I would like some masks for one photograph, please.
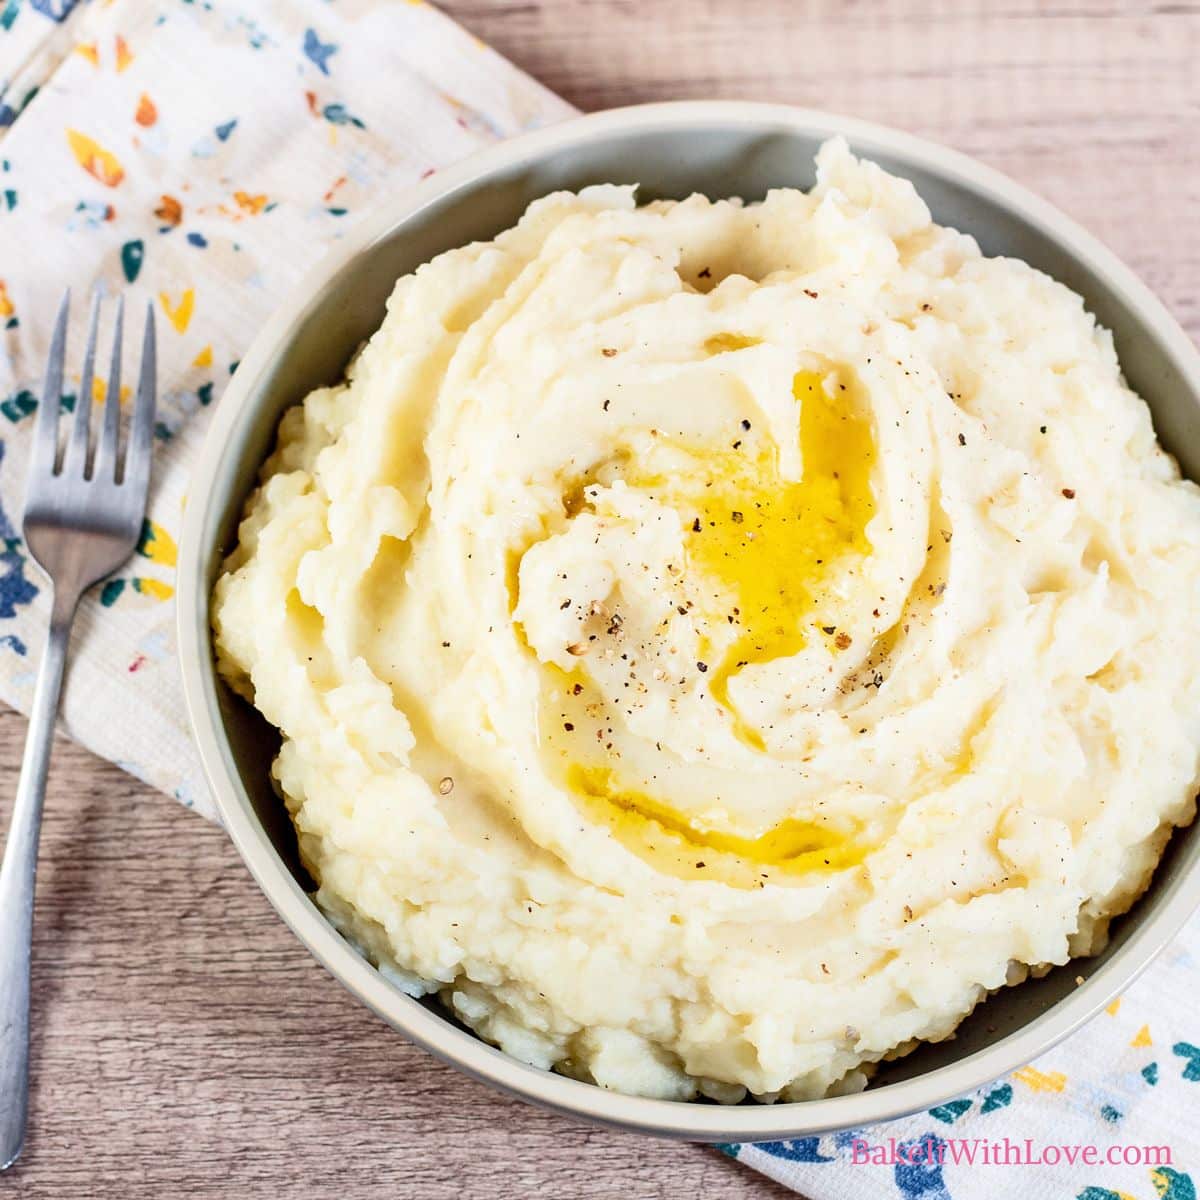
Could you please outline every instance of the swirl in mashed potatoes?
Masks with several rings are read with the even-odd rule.
[[[808,1098],[862,1087],[871,1063],[950,1032],[988,991],[1102,947],[1109,922],[1143,891],[1172,828],[1193,817],[1200,742],[1200,494],[1158,447],[1146,405],[1124,384],[1110,338],[1071,291],[1020,261],[983,257],[972,238],[935,224],[913,187],[832,142],[822,149],[812,191],[777,190],[755,205],[701,198],[636,206],[632,188],[605,186],[545,197],[496,240],[446,252],[396,284],[385,320],[335,387],[318,389],[287,414],[215,593],[215,631],[223,674],[283,732],[274,772],[327,915],[411,993],[436,991],[461,1020],[517,1057],[627,1092],[671,1098]]]

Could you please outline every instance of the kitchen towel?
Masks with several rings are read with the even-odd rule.
[[[0,699],[27,712],[48,615],[48,592],[18,537],[28,443],[55,310],[68,284],[76,299],[68,355],[68,390],[78,381],[90,289],[126,294],[128,378],[147,301],[156,308],[159,336],[159,417],[150,509],[138,553],[113,579],[86,597],[76,623],[62,707],[62,724],[78,742],[215,819],[189,735],[175,656],[173,573],[190,465],[204,437],[208,407],[219,397],[254,331],[360,212],[379,198],[488,143],[571,114],[573,110],[428,4],[366,0],[91,0],[0,0],[0,581]]]
[[[722,1147],[727,1153],[814,1200],[984,1200],[1009,1196],[1029,1200],[1196,1200],[1200,1182],[1200,1012],[1194,1000],[1200,979],[1200,921],[1194,919],[1137,982],[1082,1030],[1025,1067],[974,1092],[905,1119],[819,1137]]]
[[[172,592],[177,537],[191,463],[215,402],[258,326],[315,261],[387,189],[399,188],[491,141],[568,116],[573,110],[428,5],[400,0],[0,0],[0,647],[0,699],[27,711],[47,620],[47,589],[27,557],[18,529],[28,444],[53,314],[67,285],[76,297],[67,386],[77,385],[86,295],[94,285],[130,301],[127,362],[133,358],[140,309],[151,302],[159,320],[160,403],[156,468],[148,520],[135,559],[85,601],[77,623],[62,716],[67,731],[86,746],[210,817],[215,816],[188,733],[176,668]],[[903,1122],[821,1137],[724,1149],[814,1200],[887,1197],[929,1200],[1010,1194],[1102,1200],[1195,1200],[1200,1173],[1200,1016],[1190,1001],[1200,983],[1200,924],[1194,922],[1138,984],[1067,1044],[1004,1080]],[[984,1164],[1004,1151],[1005,1141],[1057,1163],[1031,1166]],[[1171,1162],[1124,1161],[1131,1154],[1168,1145]],[[1115,1148],[1118,1162],[1086,1162]]]

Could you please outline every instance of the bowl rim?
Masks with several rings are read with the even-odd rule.
[[[1200,904],[1200,871],[1191,870],[1163,883],[1156,905],[1119,949],[1075,990],[1004,1038],[960,1060],[874,1090],[817,1100],[759,1105],[724,1106],[630,1096],[522,1063],[434,1013],[392,984],[328,923],[292,875],[264,833],[237,776],[220,719],[208,624],[207,567],[212,551],[203,541],[222,457],[243,407],[271,365],[277,348],[339,270],[429,204],[500,169],[536,161],[617,134],[654,130],[683,134],[701,127],[843,136],[866,158],[885,152],[987,193],[1085,264],[1146,319],[1196,396],[1200,398],[1200,354],[1166,307],[1109,249],[1055,207],[1007,177],[960,152],[881,125],[817,110],[770,103],[716,100],[667,102],[628,106],[579,116],[485,148],[416,183],[362,218],[304,277],[256,335],[213,413],[200,455],[192,472],[179,552],[177,617],[179,655],[186,706],[206,779],[228,834],[268,900],[312,955],[350,992],[398,1031],[466,1074],[518,1097],[579,1117],[645,1133],[707,1141],[756,1141],[812,1135],[896,1119],[970,1092],[1029,1062],[1090,1020],[1140,974]]]

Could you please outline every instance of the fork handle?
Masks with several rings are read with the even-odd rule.
[[[0,872],[0,1171],[11,1165],[20,1154],[25,1132],[28,1102],[31,939],[37,856],[46,779],[71,625],[79,596],[66,589],[54,590],[50,628],[35,687],[21,770]]]

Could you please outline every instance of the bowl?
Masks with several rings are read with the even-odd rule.
[[[326,921],[312,900],[289,819],[268,778],[279,736],[256,712],[226,689],[215,672],[210,632],[209,594],[282,413],[314,387],[337,381],[354,350],[380,323],[395,280],[444,250],[494,235],[513,224],[530,201],[550,191],[604,181],[641,183],[641,199],[689,195],[760,197],[772,186],[812,186],[814,152],[825,138],[841,133],[856,152],[913,181],[939,221],[973,234],[986,253],[1021,257],[1075,289],[1114,336],[1128,382],[1149,401],[1161,440],[1191,478],[1200,478],[1200,356],[1165,308],[1108,250],[1058,211],[1009,180],[960,154],[882,127],[815,111],[743,102],[683,102],[632,107],[586,116],[499,144],[400,192],[354,228],[293,293],[254,340],[218,406],[192,481],[179,564],[179,645],[187,704],[208,782],[230,836],[265,894],[303,943],[343,985],[396,1029],[472,1077],[562,1112],[649,1133],[713,1142],[781,1139],[880,1122],[945,1102],[1026,1063],[1090,1019],[1136,976],[1177,931],[1200,901],[1200,829],[1177,830],[1144,898],[1114,926],[1107,951],[994,995],[962,1023],[954,1037],[881,1067],[870,1087],[862,1093],[799,1103],[722,1105],[631,1097],[528,1066],[482,1042],[433,1001],[413,1000],[388,981]]]

